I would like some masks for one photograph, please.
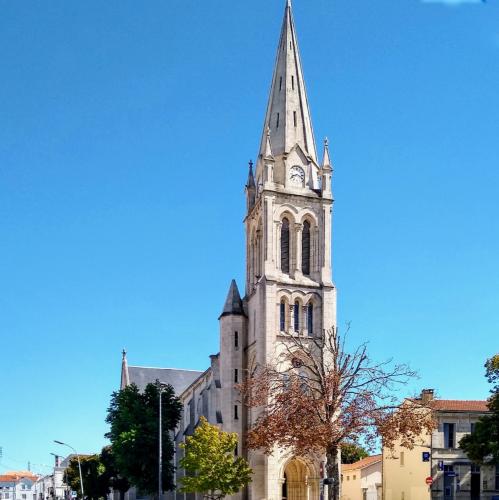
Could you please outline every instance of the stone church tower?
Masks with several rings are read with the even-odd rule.
[[[311,117],[291,6],[288,0],[285,11],[255,174],[251,164],[246,189],[247,202],[246,229],[247,264],[246,285],[247,337],[246,358],[247,368],[250,372],[256,365],[268,362],[281,350],[286,334],[311,336],[336,325],[336,291],[332,281],[331,259],[332,193],[331,183],[332,169],[326,140],[322,162],[318,161]],[[304,464],[286,456],[265,456],[250,453],[251,464],[260,479],[253,482],[251,498],[314,498],[317,493],[318,464]],[[307,482],[308,495],[304,484],[297,486],[297,482]],[[285,477],[289,484],[283,485]]]
[[[277,452],[270,456],[245,449],[244,436],[255,417],[254,413],[241,405],[241,397],[235,387],[253,369],[270,361],[283,350],[287,335],[313,336],[336,325],[336,291],[332,281],[331,258],[332,192],[332,169],[326,140],[321,163],[318,159],[290,1],[287,0],[268,103],[255,171],[251,162],[246,186],[247,210],[245,218],[247,250],[245,296],[241,298],[236,282],[232,281],[220,318],[220,353],[210,356],[211,366],[204,372],[163,368],[129,366],[123,353],[121,387],[134,383],[142,390],[147,383],[158,380],[172,385],[183,403],[183,418],[175,434],[177,445],[193,432],[202,415],[225,431],[239,433],[238,453],[247,456],[254,471],[253,480],[247,490],[231,498],[235,499],[264,500],[319,500],[320,463],[296,458],[287,453]],[[195,496],[171,492],[167,499],[195,500]],[[184,473],[178,468],[175,479],[178,483]],[[183,452],[177,447],[176,466]]]

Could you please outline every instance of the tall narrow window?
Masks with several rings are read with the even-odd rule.
[[[238,369],[235,369],[234,372],[234,383],[236,383],[237,385],[238,381]]]
[[[300,316],[299,312],[300,306],[299,308],[299,303],[297,300],[294,304],[294,330],[295,332],[299,332],[299,324],[300,326],[299,316]]]
[[[277,113],[276,122],[276,128],[280,127],[279,126],[280,115],[281,114]]]
[[[443,424],[444,436],[444,447],[447,448],[454,448],[455,444],[455,439],[454,441],[455,433],[455,424],[453,423],[445,423]]]
[[[239,338],[238,331],[235,331],[234,334],[234,346],[236,350],[238,349],[239,345]]]
[[[310,275],[310,223],[306,220],[303,225],[302,236],[302,271],[304,275]]]
[[[294,123],[294,127],[298,126],[297,125],[297,115],[295,110],[293,113]]]
[[[282,87],[282,77],[281,75],[279,82],[279,92],[281,91]]]
[[[308,335],[312,336],[313,334],[313,304],[310,302],[307,307],[307,325]]]
[[[280,306],[280,331],[285,331],[285,302],[283,301],[281,301]]]
[[[282,219],[281,234],[281,271],[289,275],[289,222],[287,218]]]
[[[238,420],[239,416],[238,418],[238,407],[236,404],[234,407],[234,419],[237,420]]]
[[[292,81],[292,88],[294,91],[294,76],[291,77]]]

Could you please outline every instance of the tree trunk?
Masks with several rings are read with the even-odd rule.
[[[338,446],[330,446],[326,451],[326,465],[327,477],[333,479],[333,484],[328,486],[328,500],[339,500],[339,493],[340,479],[339,474],[338,451]]]

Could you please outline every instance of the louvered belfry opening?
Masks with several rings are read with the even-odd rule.
[[[313,305],[311,302],[308,304],[307,311],[307,325],[308,335],[312,336],[313,334],[313,325],[314,321],[313,318],[314,310]]]
[[[310,275],[310,223],[306,220],[303,225],[302,236],[302,271],[304,275]]]
[[[293,310],[294,318],[294,330],[295,332],[299,332],[300,326],[300,306],[298,301],[295,301],[294,306],[294,312]]]
[[[282,219],[281,234],[281,269],[283,273],[289,274],[290,265],[289,258],[289,222],[287,218]]]
[[[280,331],[284,332],[286,329],[286,312],[285,310],[286,306],[284,301],[281,301],[280,306]]]

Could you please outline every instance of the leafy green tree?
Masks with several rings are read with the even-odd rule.
[[[472,461],[478,464],[499,464],[499,354],[496,354],[485,363],[486,375],[489,383],[493,384],[488,402],[488,406],[491,413],[480,418],[475,426],[474,432],[463,437],[460,442],[460,446]]]
[[[121,477],[116,465],[114,453],[111,446],[107,446],[102,449],[100,456],[101,463],[104,465],[104,471],[102,480],[108,484],[110,488],[120,492],[120,500],[124,500],[125,493],[130,489],[130,484],[126,478]]]
[[[341,445],[341,462],[344,464],[351,464],[356,462],[368,456],[367,451],[362,447],[356,443],[352,442],[346,442]]]
[[[136,385],[132,384],[121,390],[113,393],[106,421],[110,426],[110,431],[105,435],[111,442],[115,466],[121,478],[125,479],[143,493],[154,494],[157,490],[159,416],[159,392],[157,384],[148,384],[143,392],[140,392]],[[162,483],[165,491],[174,489],[173,473],[174,444],[170,436],[180,419],[182,406],[172,387],[168,385],[162,388],[162,439],[163,443],[162,464]]]
[[[104,476],[105,468],[100,459],[98,454],[92,455],[80,456],[83,483],[85,498],[96,500],[106,497],[110,489],[109,483]],[[65,471],[65,480],[72,490],[77,492],[79,498],[82,498],[78,461],[74,456],[70,461],[68,466]]]
[[[244,458],[234,456],[237,444],[237,434],[223,432],[218,427],[207,422],[205,418],[201,416],[200,425],[191,436],[187,437],[186,443],[181,445],[184,450],[184,456],[180,461],[180,465],[185,471],[187,475],[181,478],[182,486],[179,491],[186,493],[201,493],[205,499],[219,500],[228,495],[236,494],[251,481],[252,470]]]

